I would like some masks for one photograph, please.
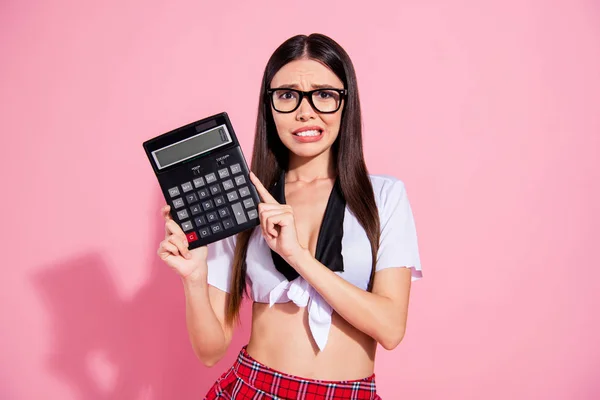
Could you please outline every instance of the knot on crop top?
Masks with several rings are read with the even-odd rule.
[[[328,338],[331,325],[333,309],[309,283],[301,277],[299,277],[292,281],[283,281],[269,292],[269,305],[272,306],[276,303],[281,302],[291,301],[299,307],[308,307],[308,319],[310,331],[316,343],[321,351],[325,348]]]

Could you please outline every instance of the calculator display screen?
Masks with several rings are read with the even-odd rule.
[[[198,134],[152,152],[155,161],[159,169],[162,169],[169,166],[206,152],[232,142],[231,137],[225,125],[221,125],[213,129],[202,132]]]

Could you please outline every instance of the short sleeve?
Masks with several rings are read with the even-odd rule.
[[[406,267],[411,268],[412,281],[422,278],[420,258],[415,222],[404,183],[400,180],[395,179],[385,182],[381,189],[379,209],[381,225],[380,245],[377,256],[376,271],[394,267]]]
[[[219,289],[228,293],[230,292],[231,279],[233,267],[233,262],[236,243],[236,235],[233,235],[221,240],[208,244],[208,251],[207,261],[208,269],[208,274],[207,279],[209,284]]]

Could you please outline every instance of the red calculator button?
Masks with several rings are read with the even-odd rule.
[[[197,240],[198,238],[195,232],[193,232],[186,234],[186,235],[188,242],[192,242]]]

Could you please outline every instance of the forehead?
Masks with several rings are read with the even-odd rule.
[[[274,76],[271,83],[271,87],[278,87],[286,85],[297,85],[306,88],[305,86],[329,84],[336,87],[343,87],[343,82],[329,68],[317,61],[308,59],[301,59],[292,61],[282,67]]]

